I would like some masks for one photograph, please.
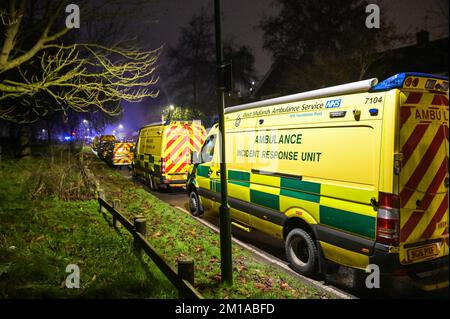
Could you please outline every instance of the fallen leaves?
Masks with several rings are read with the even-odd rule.
[[[32,243],[38,242],[44,239],[46,237],[43,235],[39,235],[41,236],[38,236],[32,239],[31,242]]]
[[[280,288],[283,290],[287,290],[289,288],[289,284],[287,282],[283,282],[280,284]]]
[[[161,231],[158,231],[152,235],[152,238],[157,238],[161,236],[162,235]]]
[[[214,274],[209,277],[217,282],[221,282],[221,275],[219,274]]]
[[[212,256],[209,261],[211,263],[216,263],[221,261],[216,257],[216,256]]]
[[[194,249],[195,252],[198,253],[204,250],[203,247],[199,246],[196,246]]]

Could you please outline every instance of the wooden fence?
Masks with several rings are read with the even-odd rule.
[[[113,226],[117,228],[117,221],[121,224],[133,235],[135,248],[144,251],[164,274],[174,286],[178,289],[180,297],[188,299],[203,299],[203,296],[193,287],[194,277],[194,262],[192,258],[186,258],[178,260],[178,272],[160,255],[146,239],[146,221],[143,215],[134,216],[132,223],[117,210],[120,204],[119,200],[114,200],[113,205],[107,202],[105,199],[103,190],[99,190],[98,193],[99,211],[108,211],[113,217]]]

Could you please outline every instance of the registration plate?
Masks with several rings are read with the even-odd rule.
[[[437,243],[435,244],[429,245],[411,249],[407,249],[407,253],[409,261],[414,261],[431,257],[439,255],[440,247]]]

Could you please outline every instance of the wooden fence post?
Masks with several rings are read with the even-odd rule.
[[[194,262],[193,258],[189,257],[183,257],[179,259],[178,260],[178,276],[182,279],[186,280],[192,285],[194,285]],[[182,298],[185,297],[180,294],[179,293],[179,298]]]
[[[133,218],[133,223],[134,223],[136,219],[145,219],[145,216],[141,214],[137,214],[139,215],[134,215]]]
[[[146,236],[147,233],[146,228],[146,219],[142,217],[143,218],[135,218],[138,216],[135,216],[134,221],[134,227],[136,232],[142,234],[140,235]],[[134,245],[135,249],[139,249],[140,248],[139,241],[136,236],[134,240]]]
[[[103,189],[99,189],[98,192],[98,198],[103,199],[101,200],[105,200],[105,196],[104,191]],[[105,211],[102,205],[100,205],[99,210],[99,212],[103,212]]]
[[[120,200],[118,199],[114,199],[113,202],[113,207],[117,212],[120,208]],[[117,219],[115,214],[113,214],[113,227],[116,228],[117,228],[118,224],[117,223]]]

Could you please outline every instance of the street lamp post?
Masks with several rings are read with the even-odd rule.
[[[223,73],[224,69],[223,60],[223,53],[221,21],[221,0],[215,0],[215,30],[216,46],[217,80],[218,115],[219,119],[219,140],[220,159],[221,203],[219,211],[220,213],[220,239],[221,261],[221,274],[222,282],[226,284],[232,285],[233,281],[232,274],[232,257],[231,234],[231,224],[230,211],[228,203],[227,194],[226,158],[225,157],[225,134],[224,111],[225,99],[224,101],[225,83]]]

